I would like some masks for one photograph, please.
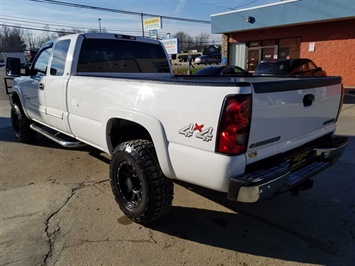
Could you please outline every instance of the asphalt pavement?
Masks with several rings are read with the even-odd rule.
[[[10,109],[2,82],[4,73],[2,68],[0,73],[0,265],[165,265],[350,265],[354,265],[355,255],[355,95],[347,91],[338,125],[337,134],[350,136],[350,143],[345,153],[335,165],[314,177],[314,188],[294,197],[287,193],[272,200],[256,204],[238,204],[227,200],[226,195],[183,183],[175,183],[173,207],[163,219],[146,227],[130,222],[119,209],[112,195],[108,178],[109,156],[89,147],[77,149],[65,149],[39,135],[35,145],[16,143],[9,118]]]

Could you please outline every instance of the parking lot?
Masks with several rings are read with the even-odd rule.
[[[183,183],[175,183],[173,207],[166,217],[147,227],[133,223],[127,219],[119,209],[112,194],[108,178],[109,156],[89,147],[77,149],[65,149],[39,135],[35,145],[17,143],[13,135],[10,120],[10,108],[3,84],[4,68],[0,70],[0,265],[189,265],[354,265],[355,255],[355,94],[346,94],[337,130],[338,134],[350,136],[350,142],[345,154],[334,166],[316,176],[313,189],[302,192],[297,198],[288,193],[269,201],[251,205],[234,203],[226,199],[226,195]]]

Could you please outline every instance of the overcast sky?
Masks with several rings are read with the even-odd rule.
[[[142,35],[141,17],[139,14],[133,15],[100,11],[100,10],[87,9],[79,6],[75,7],[71,7],[51,4],[47,3],[53,0],[39,0],[40,2],[28,0],[0,0],[0,25],[18,26],[26,28],[41,29],[46,25],[51,29],[60,29],[64,28],[69,29],[73,27],[87,29],[91,28],[95,29],[99,29],[99,18],[102,27],[111,32],[134,35]],[[56,2],[64,2],[85,5],[95,7],[113,9],[140,13],[207,21],[211,20],[211,15],[235,9],[242,9],[277,2],[280,0],[139,0],[103,0],[99,1],[95,0],[54,0]],[[193,37],[201,33],[206,33],[211,34],[211,24],[203,23],[184,22],[173,20],[163,19],[163,28],[158,30],[159,36],[165,36],[168,32],[172,34],[182,30]],[[144,20],[150,18],[149,16],[143,16]],[[211,38],[216,37],[211,35]]]

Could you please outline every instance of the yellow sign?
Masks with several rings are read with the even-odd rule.
[[[150,30],[159,29],[163,28],[161,26],[161,18],[159,17],[153,17],[155,18],[145,19],[143,22],[144,31],[145,30]]]

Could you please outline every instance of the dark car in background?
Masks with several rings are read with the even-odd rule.
[[[276,76],[274,75],[287,76],[327,76],[326,72],[322,70],[322,68],[317,66],[312,60],[305,58],[298,58],[296,59],[285,59],[271,60],[263,61],[259,63],[255,70],[254,75],[271,76],[271,75]]]
[[[219,57],[215,57],[208,55],[201,55],[203,56],[196,57],[194,61],[194,63],[198,65],[201,64],[206,64],[204,65],[215,63],[215,64],[219,64],[220,63],[220,59]]]
[[[251,74],[247,71],[237,66],[229,65],[227,66],[214,66],[206,67],[196,72],[194,75],[207,76],[250,76]]]

